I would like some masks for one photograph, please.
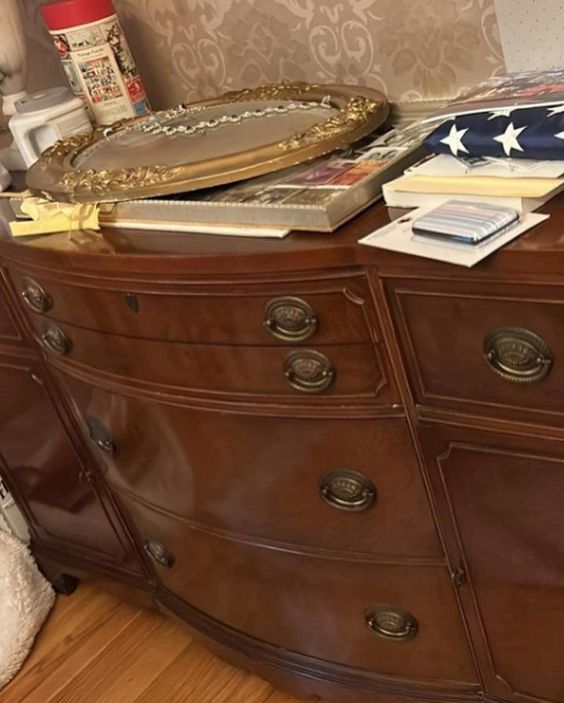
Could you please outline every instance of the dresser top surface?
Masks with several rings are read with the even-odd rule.
[[[0,253],[5,259],[57,269],[60,265],[78,271],[105,273],[124,272],[146,276],[165,275],[230,276],[295,271],[305,271],[366,266],[376,266],[384,276],[429,276],[473,278],[516,275],[520,278],[564,278],[564,193],[545,205],[540,211],[550,214],[550,218],[471,269],[381,250],[359,244],[358,240],[391,221],[390,212],[383,204],[374,205],[333,233],[292,233],[283,239],[258,238],[120,229],[103,229],[100,233],[88,232],[66,233],[13,240],[7,234],[7,216],[1,217]]]

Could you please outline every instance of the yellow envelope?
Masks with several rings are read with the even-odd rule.
[[[432,194],[458,194],[484,196],[533,198],[542,198],[564,187],[564,179],[540,178],[515,178],[467,176],[453,177],[437,176],[414,176],[405,175],[388,184],[388,189],[406,192]]]

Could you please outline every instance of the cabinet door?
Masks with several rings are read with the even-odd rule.
[[[45,389],[37,361],[0,355],[0,468],[26,515],[34,534],[42,541],[84,552],[88,556],[121,561],[126,561],[128,547],[116,517],[110,506],[100,500],[91,482],[93,476],[83,468],[60,419]]]
[[[457,430],[444,432],[424,430],[422,436],[440,511],[451,527],[449,540],[451,555],[465,566],[468,580],[461,588],[461,595],[478,650],[486,686],[491,695],[507,700],[564,702],[564,448],[561,443],[531,439],[499,437],[492,434]]]

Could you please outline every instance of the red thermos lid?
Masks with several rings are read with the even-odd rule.
[[[61,0],[47,4],[41,6],[41,10],[48,28],[53,31],[59,30],[98,21],[116,13],[112,0]]]

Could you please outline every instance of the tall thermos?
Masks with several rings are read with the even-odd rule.
[[[101,125],[106,125],[122,119],[147,114],[150,110],[144,87],[115,10],[112,0],[61,0],[42,5],[41,10],[58,53],[71,88],[75,94],[84,100],[96,122]]]

